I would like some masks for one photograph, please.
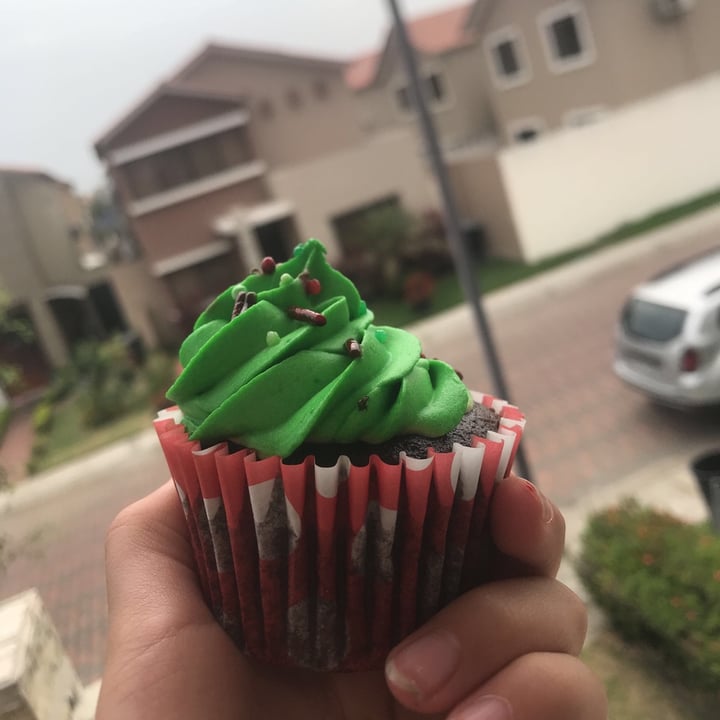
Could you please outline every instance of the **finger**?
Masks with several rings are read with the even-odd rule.
[[[500,483],[494,490],[490,512],[490,523],[492,538],[499,554],[493,561],[493,576],[498,578],[521,577],[531,575],[555,577],[562,559],[565,535],[565,521],[558,508],[528,481],[511,475]]]
[[[155,619],[164,624],[183,620],[177,613],[185,612],[207,614],[194,568],[193,557],[184,516],[172,482],[168,482],[150,495],[125,509],[115,518],[108,531],[106,541],[106,572],[109,614],[112,628],[116,615],[132,614],[132,626],[138,627],[146,620],[151,622]]]
[[[391,691],[401,703],[410,709],[426,713],[447,711],[514,659],[531,652],[552,652],[576,654],[581,650],[587,627],[587,617],[584,605],[574,593],[557,581],[545,578],[531,578],[491,583],[465,594],[433,618],[392,652],[386,665],[386,678]]]
[[[577,658],[567,655],[544,653],[536,653],[520,657],[501,671],[464,701],[448,716],[447,720],[555,720],[607,720],[608,714],[606,693],[599,679]]]

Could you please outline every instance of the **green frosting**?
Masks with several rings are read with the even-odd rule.
[[[263,455],[287,456],[306,441],[348,443],[359,441],[377,443],[412,433],[435,438],[455,428],[468,406],[470,394],[454,370],[444,362],[422,358],[419,340],[404,330],[372,325],[373,317],[351,281],[327,264],[324,246],[314,239],[296,247],[294,256],[268,273],[251,275],[219,296],[198,319],[179,352],[184,370],[168,392],[168,398],[180,406],[190,438],[210,442],[231,438]],[[324,316],[324,326],[291,317],[289,308],[306,308]],[[240,292],[256,292],[257,301],[232,318],[235,300]],[[349,339],[357,340],[362,355],[347,349]],[[310,290],[307,279],[318,280]]]

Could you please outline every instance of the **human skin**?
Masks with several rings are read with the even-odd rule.
[[[244,657],[214,620],[202,597],[183,515],[171,482],[120,513],[107,533],[106,556],[109,611],[108,652],[96,719],[212,720],[408,720],[431,717],[458,720],[606,720],[607,708],[603,686],[577,657],[585,638],[587,618],[584,606],[574,594],[555,579],[564,546],[564,521],[558,509],[525,480],[512,476],[497,486],[490,509],[491,532],[496,551],[493,561],[494,580],[454,601],[391,652],[384,672],[343,674],[282,670],[257,664]]]

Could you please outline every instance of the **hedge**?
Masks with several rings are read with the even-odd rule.
[[[692,688],[720,691],[720,536],[714,534],[707,525],[689,525],[667,514],[641,507],[635,500],[592,516],[584,534],[578,569],[580,576],[596,602],[607,614],[611,622],[627,641],[646,643],[662,655],[672,673]]]

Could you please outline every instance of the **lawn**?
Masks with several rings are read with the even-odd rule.
[[[42,437],[43,449],[41,453],[34,452],[30,470],[33,474],[70,461],[94,451],[106,445],[133,435],[152,426],[152,414],[147,407],[128,414],[117,420],[92,429],[85,428],[82,421],[83,413],[76,396],[56,405],[52,426]]]
[[[582,247],[554,256],[533,264],[526,264],[519,261],[496,258],[489,258],[476,264],[475,273],[477,283],[485,294],[599,251],[607,247],[658,228],[720,203],[720,189],[661,210],[626,224]],[[455,306],[464,301],[462,290],[454,273],[441,277],[438,281],[431,309],[422,313],[415,312],[400,300],[376,299],[370,303],[379,324],[402,326]]]
[[[614,720],[647,720],[652,717],[664,720],[710,720],[717,717],[717,699],[690,692],[667,676],[658,659],[642,649],[627,645],[612,632],[606,630],[583,653],[583,659],[603,681],[607,690],[610,708],[608,716]]]

